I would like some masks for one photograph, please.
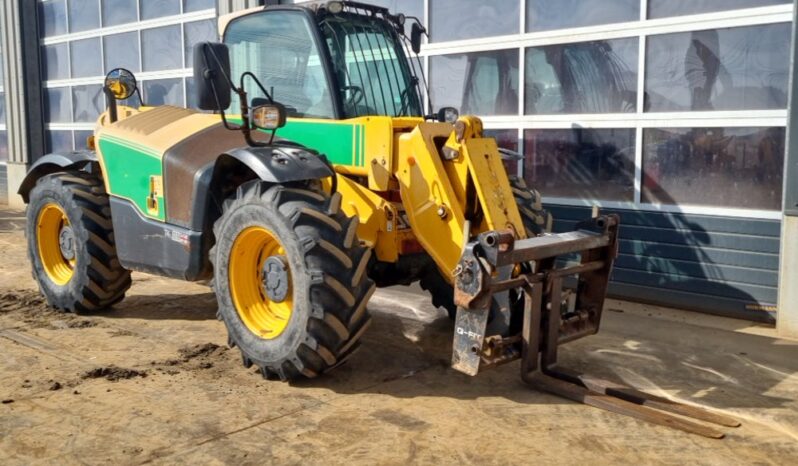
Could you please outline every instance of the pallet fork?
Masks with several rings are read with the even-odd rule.
[[[608,281],[617,250],[619,219],[617,215],[597,215],[587,221],[579,223],[574,231],[516,240],[511,231],[493,231],[482,234],[467,246],[456,270],[455,301],[458,306],[453,345],[453,368],[470,375],[476,375],[480,368],[494,367],[517,359],[521,359],[521,377],[529,386],[578,402],[653,423],[712,438],[722,438],[725,433],[693,420],[698,420],[729,427],[738,427],[741,423],[730,417],[642,392],[630,387],[570,371],[556,365],[559,345],[596,333],[599,328]],[[523,326],[520,334],[511,337],[485,336],[493,294],[507,292],[514,289],[523,292]],[[557,259],[578,254],[580,259],[578,264],[558,267]],[[509,267],[517,272],[510,278],[501,278],[508,274],[496,273]],[[565,282],[573,287],[573,292],[564,288]]]

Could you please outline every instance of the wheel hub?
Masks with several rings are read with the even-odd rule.
[[[61,254],[66,260],[71,260],[75,258],[75,244],[74,233],[70,225],[63,225],[60,230],[59,235],[59,246]]]
[[[288,268],[285,256],[270,256],[264,262],[262,272],[262,281],[263,291],[270,300],[277,303],[283,302],[287,297],[289,286],[289,281]]]

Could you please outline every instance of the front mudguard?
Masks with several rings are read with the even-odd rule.
[[[29,194],[39,178],[49,174],[70,169],[74,169],[91,173],[97,170],[97,158],[94,151],[85,150],[65,153],[53,153],[45,155],[34,162],[19,187],[18,193],[23,199],[25,203],[29,203]]]

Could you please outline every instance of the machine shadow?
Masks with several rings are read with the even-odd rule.
[[[206,293],[186,294],[135,295],[127,297],[120,303],[116,305],[109,311],[104,311],[96,315],[111,319],[178,320],[199,321],[216,319],[217,303],[215,294],[211,292]]]
[[[774,314],[760,309],[768,309],[775,297],[775,284],[771,270],[759,269],[755,266],[741,273],[741,261],[749,261],[752,255],[762,255],[761,245],[752,243],[750,234],[735,235],[729,221],[717,217],[685,214],[678,212],[639,211],[607,208],[604,213],[618,213],[621,217],[619,254],[611,278],[610,295],[642,302],[671,306],[768,323],[775,323]],[[610,130],[587,128],[575,123],[559,140],[539,142],[535,147],[536,153],[528,154],[525,173],[528,179],[545,175],[568,184],[572,197],[586,200],[607,198],[630,199],[635,184],[634,147]],[[681,204],[655,174],[643,171],[641,186],[642,194],[651,198],[650,202],[665,206],[677,206]],[[561,232],[572,230],[579,219],[590,215],[589,201],[585,201],[585,207],[554,206],[554,231]],[[721,160],[735,136],[730,136],[724,144],[710,147]],[[678,141],[680,148],[694,144],[688,134]],[[535,160],[544,167],[531,172]],[[545,194],[552,187],[534,186]],[[546,174],[553,167],[559,167],[559,173]],[[572,154],[555,161],[557,154]],[[756,290],[756,296],[748,290]]]
[[[791,356],[797,347],[775,345],[770,338],[734,333],[734,344],[714,354],[678,346],[679,332],[658,332],[656,339],[646,340],[645,336],[623,331],[623,319],[616,316],[607,323],[603,333],[568,344],[561,349],[562,366],[612,381],[624,383],[653,394],[669,393],[683,400],[711,408],[776,408],[792,403],[794,399],[767,394],[771,389],[798,372],[798,360]],[[376,393],[398,398],[437,397],[468,400],[496,396],[523,404],[570,404],[568,400],[541,392],[523,383],[520,377],[518,361],[469,377],[450,368],[452,324],[445,316],[426,324],[383,312],[373,312],[373,326],[364,338],[360,350],[342,366],[320,378],[292,383],[297,387],[322,387],[341,394]],[[697,332],[695,342],[721,338],[716,330],[695,327],[688,331]],[[634,327],[650,325],[652,320],[639,317]],[[746,350],[731,354],[732,346]],[[635,350],[630,350],[630,341],[635,341]],[[684,333],[684,324],[672,324],[680,327]]]

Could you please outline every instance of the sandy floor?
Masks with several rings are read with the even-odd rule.
[[[625,463],[690,464],[788,464],[798,457],[798,343],[772,339],[770,329],[732,320],[611,301],[601,334],[565,346],[563,364],[671,397],[707,406],[738,417],[744,424],[722,440],[711,440],[656,426],[530,390],[519,380],[516,363],[470,378],[449,369],[451,323],[421,295],[411,289],[381,290],[369,305],[375,319],[360,352],[332,375],[296,385],[265,381],[255,371],[242,368],[237,350],[227,349],[224,326],[215,319],[215,297],[204,287],[136,273],[127,300],[103,315],[77,316],[50,312],[38,297],[25,255],[21,212],[0,212],[0,398],[0,464],[186,463],[191,464],[334,463],[583,464]]]

